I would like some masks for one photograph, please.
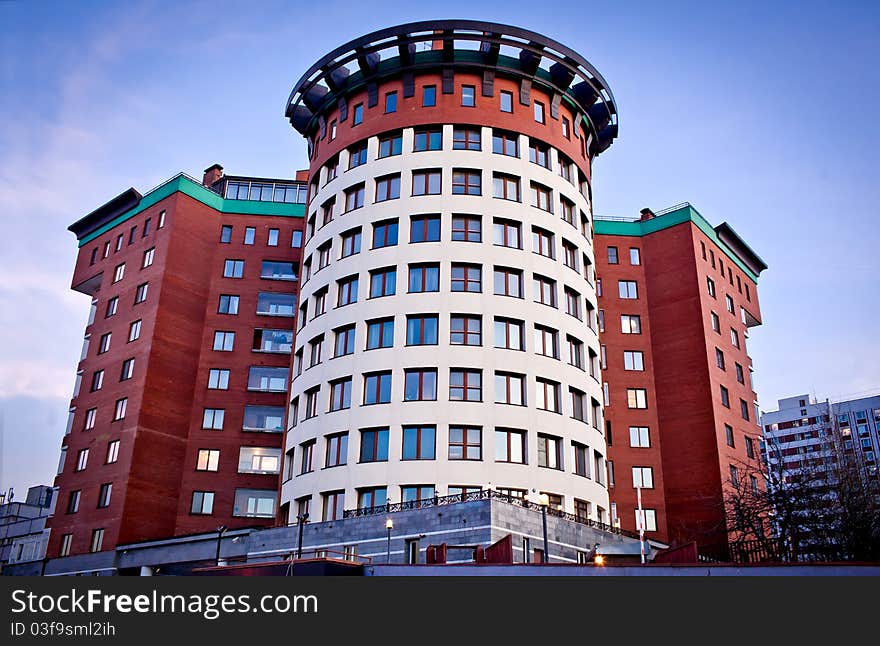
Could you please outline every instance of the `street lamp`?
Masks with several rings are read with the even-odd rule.
[[[543,534],[544,556],[543,563],[549,563],[549,550],[547,526],[547,509],[550,503],[549,496],[545,493],[541,493],[538,499],[538,504],[541,508],[542,514]]]
[[[390,565],[391,541],[391,535],[393,527],[393,521],[390,517],[386,521],[385,527],[387,531],[387,554],[386,563]]]
[[[298,527],[298,540],[297,559],[302,559],[302,551],[303,529],[304,524],[309,518],[309,514],[306,512],[297,515]]]
[[[224,525],[217,527],[218,536],[217,539],[216,552],[216,556],[215,561],[217,566],[221,565],[220,564],[220,559],[221,545],[223,534],[227,531],[228,527]]]

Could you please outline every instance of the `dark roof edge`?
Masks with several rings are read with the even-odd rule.
[[[748,245],[735,231],[728,223],[724,222],[713,228],[718,236],[756,275],[760,275],[763,270],[767,269],[767,265]]]
[[[69,226],[68,230],[74,233],[79,240],[121,214],[137,206],[143,197],[136,189],[132,187],[124,191],[104,204],[86,215]]]

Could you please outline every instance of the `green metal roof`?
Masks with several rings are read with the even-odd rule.
[[[758,277],[732,249],[720,239],[716,231],[708,221],[690,204],[685,204],[647,220],[625,221],[621,220],[599,219],[594,219],[594,232],[598,235],[611,235],[640,237],[687,222],[691,222],[695,225],[708,237],[757,285]],[[758,258],[750,248],[746,247],[751,254]]]
[[[128,210],[81,238],[77,246],[81,247],[122,223],[128,220],[173,194],[180,192],[224,214],[242,214],[304,218],[306,209],[304,204],[227,199],[210,190],[189,176],[180,173],[144,195],[137,206]]]

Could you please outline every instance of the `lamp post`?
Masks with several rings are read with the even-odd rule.
[[[549,505],[549,496],[543,492],[538,499],[538,503],[541,508],[542,514],[543,536],[544,555],[543,562],[545,564],[549,562],[549,550],[547,526],[547,509]]]
[[[298,538],[297,559],[302,559],[302,554],[303,528],[304,524],[309,518],[309,514],[306,511],[306,513],[297,514],[298,528]]]
[[[227,531],[228,527],[224,525],[222,525],[217,528],[218,535],[217,539],[215,563],[218,567],[220,565],[220,561],[221,545],[223,534]]]
[[[387,518],[385,526],[387,531],[387,554],[386,563],[390,565],[391,545],[391,535],[393,527],[393,521],[391,518]]]

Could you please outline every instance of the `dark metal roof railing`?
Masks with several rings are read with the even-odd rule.
[[[556,109],[563,96],[582,111],[581,117],[592,132],[591,157],[604,151],[617,136],[617,107],[608,83],[590,63],[574,50],[535,32],[499,23],[467,20],[442,20],[409,23],[380,30],[355,39],[335,49],[315,63],[296,83],[285,106],[285,114],[300,133],[306,135],[316,129],[320,115],[338,101],[341,110],[347,111],[346,96],[359,88],[373,84],[379,79],[415,70],[432,68],[452,71],[456,67],[483,70],[485,83],[496,70],[524,79],[522,91],[528,96],[529,82],[549,88],[553,97],[551,111]],[[416,44],[442,42],[443,46],[433,58],[424,56],[427,52],[417,52]],[[383,66],[382,53],[390,49],[397,64]],[[518,59],[500,52],[502,47],[518,51]],[[457,42],[478,44],[478,48],[456,47]],[[540,66],[543,60],[552,62],[546,70]]]
[[[540,512],[542,508],[539,504],[491,489],[485,489],[464,494],[456,494],[444,496],[438,496],[422,499],[348,510],[343,512],[343,519],[364,517],[388,514],[417,509],[445,506],[455,504],[484,500],[497,500],[505,503]],[[547,507],[547,514],[556,517],[586,525],[600,530],[638,539],[638,533],[626,530],[582,516]]]

